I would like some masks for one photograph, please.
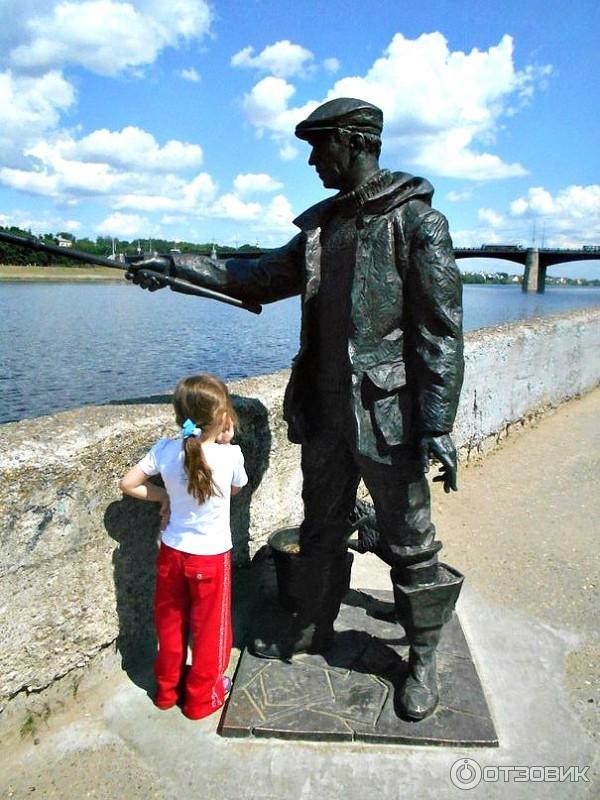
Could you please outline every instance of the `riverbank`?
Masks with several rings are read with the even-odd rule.
[[[0,265],[0,282],[79,282],[83,281],[96,282],[115,281],[119,282],[123,280],[124,272],[106,267],[94,266],[75,266],[71,267],[53,266],[38,266]]]
[[[123,277],[117,271],[109,268],[93,266],[36,266],[6,265],[0,264],[0,282],[7,281],[38,281],[42,282],[71,281],[103,281],[108,280],[119,281]],[[471,281],[469,277],[470,273],[463,273],[463,281],[465,285],[489,286],[506,284],[500,281]],[[573,288],[574,284],[570,285],[547,282],[553,288]],[[585,288],[598,289],[594,284],[578,284],[576,288]]]

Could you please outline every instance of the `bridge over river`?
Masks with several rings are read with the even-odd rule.
[[[455,259],[480,258],[501,259],[523,264],[525,268],[522,288],[524,292],[544,292],[547,267],[555,264],[588,260],[600,260],[600,245],[585,246],[581,248],[562,249],[554,248],[527,248],[516,245],[493,245],[489,244],[476,248],[454,248]],[[255,258],[261,256],[265,251],[261,249],[250,249],[242,252],[214,252],[213,256],[224,259],[232,256],[250,258]]]
[[[536,292],[540,293],[544,292],[547,267],[561,263],[589,260],[600,260],[600,246],[591,246],[577,249],[537,248],[525,248],[515,245],[484,245],[479,248],[454,248],[455,259],[474,258],[484,258],[501,259],[523,264],[525,268],[522,286],[524,292]]]

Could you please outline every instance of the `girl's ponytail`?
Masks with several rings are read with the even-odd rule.
[[[188,493],[194,496],[198,503],[203,503],[212,496],[217,495],[217,489],[213,481],[212,472],[205,459],[201,442],[201,438],[197,436],[190,436],[184,439],[184,464],[185,470],[188,480],[187,487]]]
[[[177,422],[182,428],[183,437],[184,466],[188,481],[187,486],[188,491],[200,504],[211,498],[220,492],[214,483],[211,470],[207,463],[203,452],[202,443],[205,438],[217,436],[223,429],[224,420],[228,418],[235,426],[237,419],[225,384],[216,377],[209,375],[198,375],[183,379],[176,386],[173,400]]]

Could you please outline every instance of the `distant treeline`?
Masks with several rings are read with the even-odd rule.
[[[0,230],[26,238],[35,238],[45,243],[55,245],[70,242],[72,248],[98,256],[107,257],[112,256],[113,250],[119,255],[128,256],[147,255],[155,252],[163,254],[173,250],[210,255],[213,249],[213,243],[194,243],[159,239],[130,241],[99,236],[94,241],[88,238],[77,238],[68,232],[48,233],[35,237],[30,232],[14,226],[8,227],[0,226]],[[16,265],[44,266],[49,265],[76,266],[77,262],[58,255],[52,255],[5,243],[0,241],[0,264]],[[255,252],[260,249],[247,243],[238,248],[218,245],[214,245],[219,255],[249,252]],[[66,244],[65,251],[70,247]]]
[[[466,284],[484,284],[488,283],[507,284],[514,282],[511,275],[505,272],[491,273],[481,274],[483,273],[461,272],[462,281]]]
[[[482,273],[462,272],[461,276],[463,284],[509,284],[522,283],[522,275],[518,276],[512,275],[505,272],[489,273]],[[588,286],[595,287],[600,286],[600,279],[571,278],[546,276],[546,285],[557,286]]]

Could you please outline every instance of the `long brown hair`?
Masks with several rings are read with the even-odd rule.
[[[187,491],[201,504],[209,498],[218,494],[218,490],[213,481],[212,472],[205,459],[201,443],[209,437],[216,436],[223,430],[223,415],[227,414],[233,423],[237,425],[237,416],[233,408],[228,391],[224,383],[213,375],[197,375],[180,380],[175,388],[173,401],[177,423],[180,427],[188,418],[203,431],[200,436],[191,436],[184,439],[184,466],[188,479]]]

